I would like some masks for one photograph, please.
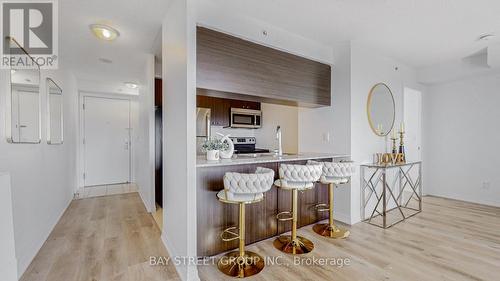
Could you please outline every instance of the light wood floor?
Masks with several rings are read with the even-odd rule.
[[[367,281],[371,280],[422,281],[432,281],[487,280],[496,281],[500,280],[500,208],[491,207],[432,197],[425,197],[422,213],[398,225],[386,230],[364,223],[360,223],[350,227],[351,235],[347,240],[333,240],[317,236],[310,225],[301,229],[298,233],[314,241],[315,249],[303,257],[334,258],[346,257],[350,259],[350,265],[341,268],[333,266],[295,266],[292,256],[283,254],[274,248],[271,239],[251,245],[246,249],[259,253],[265,257],[283,257],[282,262],[290,266],[267,265],[261,273],[247,280],[304,280]],[[215,266],[199,267],[201,280],[233,280],[218,272]]]
[[[419,281],[500,280],[500,208],[491,207],[432,197],[424,197],[424,212],[390,229],[385,230],[363,223],[349,227],[352,235],[346,240],[332,240],[317,236],[309,226],[300,229],[299,234],[311,239],[315,245],[314,251],[302,258],[348,258],[351,264],[340,268],[333,266],[294,266],[294,257],[275,250],[271,239],[254,244],[246,248],[267,257],[280,257],[279,262],[289,266],[267,265],[261,273],[247,280],[304,280],[367,281],[374,280]],[[113,281],[123,280],[132,281],[179,280],[173,266],[148,266],[149,256],[168,256],[160,238],[160,233],[151,216],[146,212],[138,195],[134,193],[77,200],[72,203],[23,277],[24,281],[87,281],[94,280]],[[215,265],[199,266],[200,279],[208,281],[233,280],[218,272]]]
[[[152,215],[154,219],[157,224],[159,229],[162,230],[163,228],[163,211],[162,207],[160,207],[157,203],[156,205],[156,210]]]
[[[168,256],[160,237],[160,232],[151,215],[147,213],[138,193],[116,195],[74,200],[71,204],[21,279],[26,281],[136,281],[179,280],[173,265],[167,266],[149,266],[149,256]]]

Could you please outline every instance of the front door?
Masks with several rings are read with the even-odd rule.
[[[130,182],[130,100],[95,97],[87,97],[84,98],[84,158],[84,186],[104,185]]]

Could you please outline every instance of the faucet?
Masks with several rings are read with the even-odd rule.
[[[278,124],[276,131],[276,138],[278,141],[278,147],[277,154],[278,156],[282,156],[283,155],[282,144],[282,135],[281,128]]]

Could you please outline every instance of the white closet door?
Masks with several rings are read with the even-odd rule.
[[[404,88],[404,118],[406,135],[405,136],[405,147],[406,157],[408,161],[422,161],[422,153],[421,149],[422,141],[422,99],[421,92],[410,88]]]
[[[85,97],[84,102],[84,128],[85,186],[89,186],[111,184],[129,182],[130,178],[130,100],[93,97]]]

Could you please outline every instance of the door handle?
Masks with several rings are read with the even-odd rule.
[[[29,126],[23,125],[18,126],[21,128],[27,128]]]

